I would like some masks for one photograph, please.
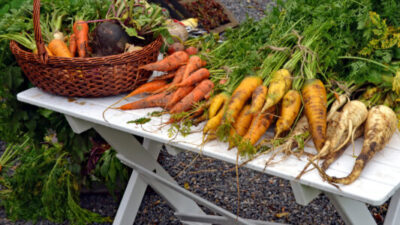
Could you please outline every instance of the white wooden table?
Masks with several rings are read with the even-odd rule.
[[[183,137],[179,135],[172,140],[168,135],[168,126],[160,125],[169,119],[168,115],[152,118],[150,122],[143,125],[130,124],[126,122],[147,116],[148,112],[160,110],[156,108],[130,111],[108,110],[105,114],[107,121],[104,120],[102,114],[105,108],[118,100],[122,96],[117,96],[102,98],[69,98],[52,95],[44,92],[37,88],[31,88],[16,95],[19,101],[56,111],[65,115],[74,132],[79,133],[93,128],[118,152],[118,156],[121,161],[134,169],[115,218],[114,224],[132,225],[146,188],[148,184],[169,203],[176,212],[177,216],[186,224],[207,224],[211,223],[228,224],[275,224],[267,222],[244,220],[191,193],[178,185],[156,161],[162,144],[166,144],[168,152],[186,150],[196,152],[217,159],[232,163],[236,163],[236,150],[227,151],[227,144],[216,141],[209,142],[201,148],[202,136],[200,132]],[[350,185],[342,186],[340,190],[323,181],[316,170],[307,173],[299,180],[294,180],[306,163],[306,158],[299,159],[291,157],[284,161],[264,168],[269,155],[262,156],[248,163],[246,167],[273,175],[290,181],[297,203],[306,205],[322,192],[328,196],[346,223],[363,225],[376,224],[365,203],[373,205],[380,205],[392,197],[389,209],[385,221],[385,225],[400,225],[400,191],[398,191],[400,183],[400,138],[397,132],[386,148],[375,156],[362,173],[360,178]],[[334,163],[328,171],[329,175],[344,176],[350,172],[355,159],[352,155],[351,145],[342,157]],[[203,205],[222,216],[206,215],[196,203]],[[361,151],[362,138],[355,142],[355,149],[356,155]],[[138,142],[132,134],[144,137],[143,146]],[[200,130],[202,125],[197,128],[193,128]]]

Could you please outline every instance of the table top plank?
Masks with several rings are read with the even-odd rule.
[[[24,102],[98,124],[148,138],[183,149],[199,153],[217,159],[232,163],[236,163],[236,149],[227,150],[227,143],[212,141],[202,146],[202,137],[201,130],[204,123],[191,129],[195,132],[185,137],[178,135],[172,139],[169,135],[170,126],[163,125],[170,118],[167,114],[160,117],[152,117],[150,122],[142,125],[128,124],[129,121],[148,116],[148,113],[162,110],[158,108],[123,111],[111,109],[105,113],[106,122],[103,118],[103,111],[123,96],[116,96],[101,98],[67,98],[46,93],[37,88],[32,88],[17,94],[18,100]],[[340,190],[322,180],[317,171],[314,170],[304,175],[298,182],[325,191],[374,205],[382,205],[400,186],[400,146],[400,135],[396,133],[386,148],[377,154],[367,165],[360,178],[350,185],[340,185]],[[265,164],[270,155],[266,154],[248,163],[246,167],[293,181],[307,162],[306,156],[299,159],[292,156],[285,160],[265,168]],[[343,156],[330,166],[328,174],[340,177],[349,174],[354,163],[353,148],[349,146]],[[359,154],[362,144],[362,137],[355,142],[355,154]],[[306,151],[316,151],[311,147],[306,147]],[[131,102],[139,98],[131,98]]]

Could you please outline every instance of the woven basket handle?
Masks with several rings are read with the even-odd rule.
[[[38,52],[38,55],[42,63],[47,64],[48,58],[49,57],[47,52],[45,48],[45,44],[43,40],[41,31],[40,22],[40,0],[34,0],[33,3],[33,22],[35,37],[36,44]]]

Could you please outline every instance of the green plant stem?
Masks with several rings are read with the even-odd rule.
[[[395,69],[390,67],[391,66],[387,66],[374,60],[369,59],[361,57],[353,56],[341,56],[337,58],[342,59],[352,59],[365,61],[376,65],[384,68],[394,73],[396,73],[396,70]]]

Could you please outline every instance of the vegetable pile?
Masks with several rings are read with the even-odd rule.
[[[119,0],[111,1],[100,0],[95,3],[101,5],[108,7],[108,11],[104,11],[104,6],[101,11],[89,12],[83,11],[74,15],[69,15],[64,7],[46,2],[42,4],[42,8],[49,7],[53,7],[51,11],[43,10],[45,13],[41,14],[40,24],[46,49],[49,56],[64,57],[91,57],[112,55],[134,51],[141,50],[143,46],[154,40],[159,35],[164,35],[169,41],[170,37],[166,26],[166,22],[168,18],[168,13],[157,5],[148,3],[144,0],[133,0],[127,1]],[[24,29],[12,30],[8,33],[1,34],[0,39],[6,39],[13,40],[35,53],[37,52],[33,29],[31,26]],[[32,24],[32,18],[28,16],[24,19]],[[86,7],[95,9],[92,5]]]
[[[271,7],[265,17],[259,21],[247,20],[237,28],[228,30],[225,34],[223,42],[218,42],[220,37],[211,34],[186,41],[184,47],[193,46],[199,49],[198,56],[194,56],[182,63],[172,62],[172,57],[175,53],[165,58],[163,63],[170,69],[165,70],[157,65],[148,65],[149,70],[168,71],[177,69],[174,81],[185,67],[184,78],[180,82],[163,83],[167,88],[142,100],[119,107],[119,109],[133,109],[160,106],[167,110],[171,115],[170,123],[186,124],[195,117],[205,122],[203,130],[204,143],[215,139],[229,143],[229,149],[237,146],[238,154],[252,158],[266,152],[275,151],[269,161],[270,163],[278,153],[301,155],[310,154],[303,151],[304,145],[310,139],[318,152],[309,157],[307,165],[298,177],[299,179],[310,165],[317,167],[324,179],[334,183],[350,184],[359,176],[366,163],[372,158],[376,151],[383,149],[393,134],[400,118],[399,104],[400,84],[399,54],[400,50],[400,19],[392,8],[400,9],[400,4],[390,0],[381,1],[367,0],[324,1],[288,0]],[[324,172],[339,157],[350,143],[360,136],[365,138],[363,149],[357,160],[353,171],[348,178],[331,177]],[[208,63],[200,66],[200,60],[195,69],[190,69],[195,58],[199,56]],[[274,124],[276,133],[271,138],[265,133]],[[201,75],[206,67],[209,73],[205,73],[194,82],[188,80]],[[182,97],[176,102],[176,96],[182,92]],[[187,86],[186,82],[192,85],[197,83],[196,88]]]

